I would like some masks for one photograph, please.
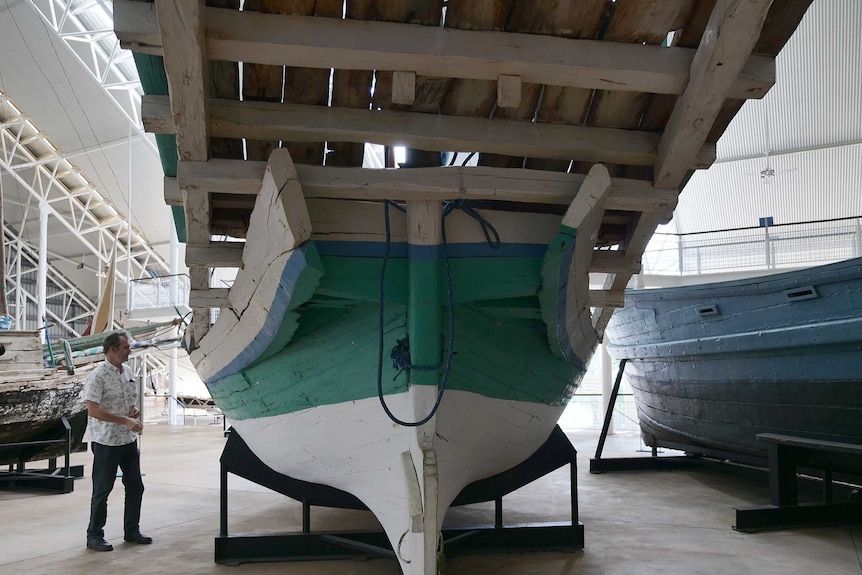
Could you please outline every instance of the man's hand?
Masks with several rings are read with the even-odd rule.
[[[133,407],[129,410],[128,417],[135,419],[139,418],[140,412],[137,407]]]
[[[127,417],[123,424],[126,428],[133,432],[139,432],[143,430],[143,426],[139,420]]]

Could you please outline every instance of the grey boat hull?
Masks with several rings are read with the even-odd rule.
[[[656,290],[631,290],[626,293],[626,306],[615,313],[606,331],[611,356],[617,359],[627,358],[626,379],[632,386],[644,441],[651,446],[668,447],[746,462],[761,462],[766,448],[756,440],[757,433],[779,433],[833,441],[862,444],[862,258],[829,265],[748,280]]]

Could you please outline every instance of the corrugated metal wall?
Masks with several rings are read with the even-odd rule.
[[[748,101],[718,143],[719,161],[709,170],[696,173],[683,192],[673,222],[664,230],[682,233],[757,225],[759,216],[773,216],[776,224],[862,215],[862,39],[862,0],[815,0],[795,33],[777,59],[777,84],[762,101]],[[775,170],[775,176],[763,179],[759,173],[768,167]]]

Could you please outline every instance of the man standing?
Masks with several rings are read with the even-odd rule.
[[[96,551],[110,551],[114,548],[104,539],[104,528],[107,517],[107,500],[114,486],[118,465],[122,472],[122,480],[125,490],[124,541],[141,544],[152,544],[152,538],[142,534],[139,528],[141,505],[144,488],[140,472],[140,454],[137,443],[138,433],[144,428],[139,420],[138,392],[131,369],[125,365],[130,355],[130,334],[124,330],[111,332],[105,339],[102,346],[107,360],[98,366],[89,376],[85,386],[84,397],[88,411],[88,428],[93,452],[92,491],[90,519],[87,531],[87,548]]]

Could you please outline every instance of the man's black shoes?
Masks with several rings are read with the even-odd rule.
[[[135,531],[133,532],[127,532],[124,537],[124,541],[128,542],[145,545],[153,543],[153,538],[143,534],[139,531]]]
[[[103,537],[88,537],[86,547],[91,550],[101,552],[113,551],[113,546],[106,541]]]

